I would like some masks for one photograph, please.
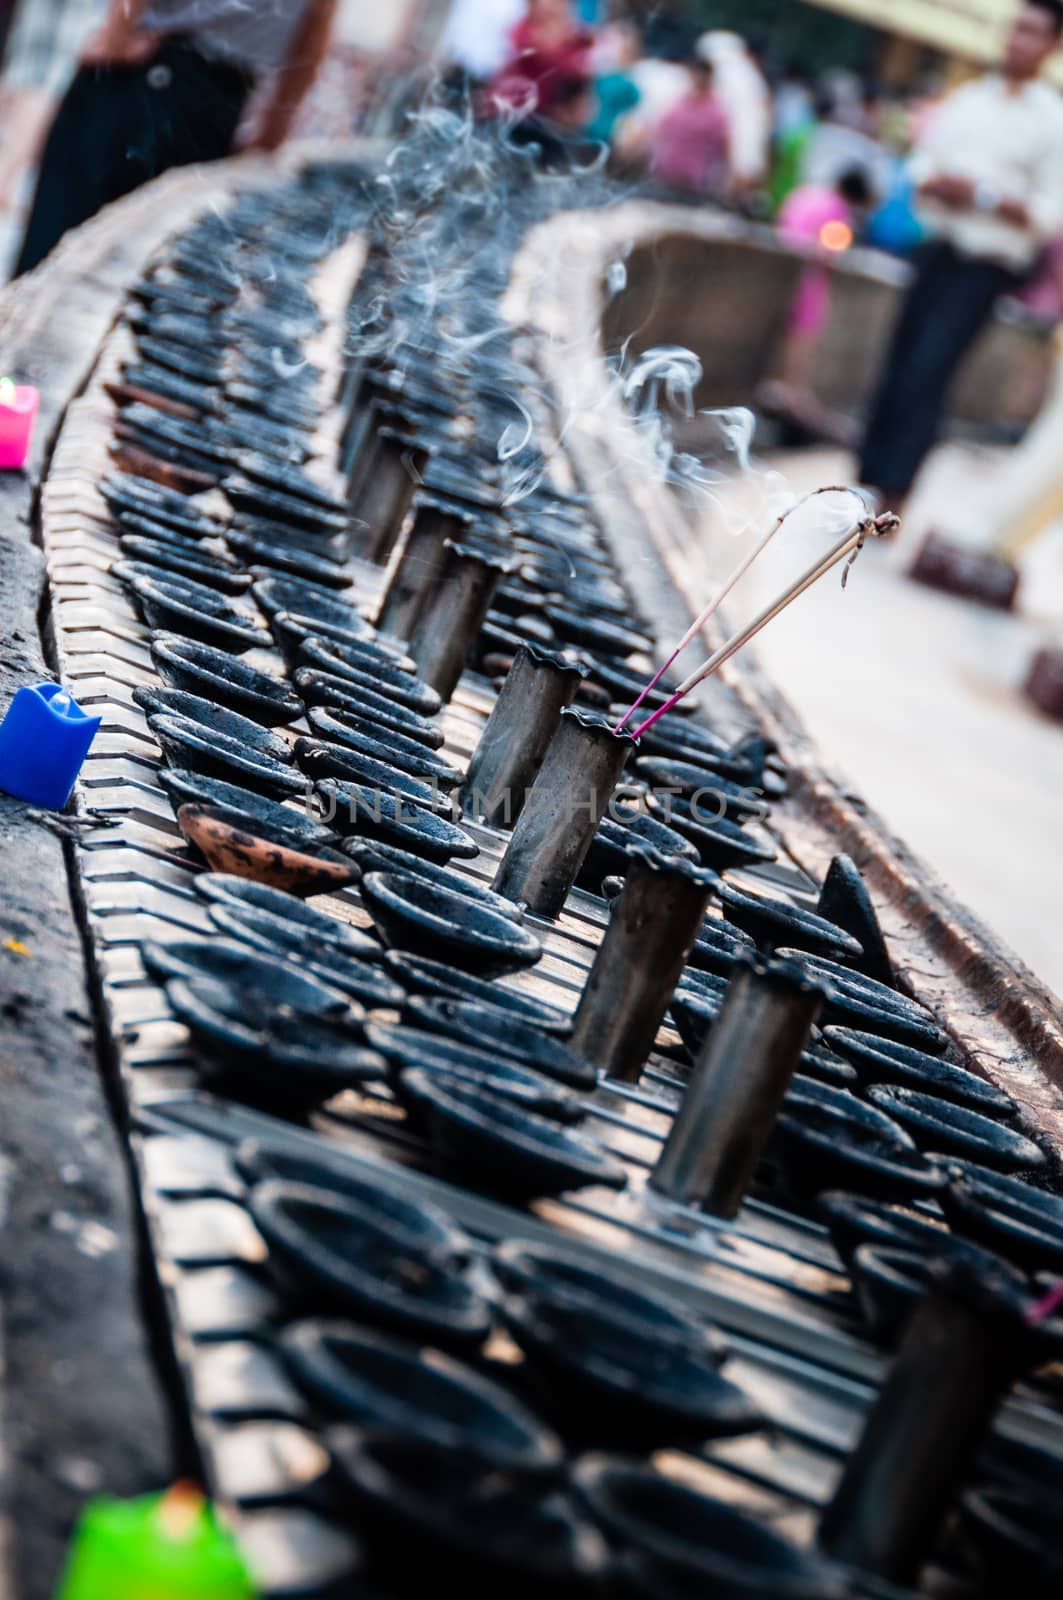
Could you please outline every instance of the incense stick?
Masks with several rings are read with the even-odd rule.
[[[844,485],[830,485],[812,491],[799,499],[778,517],[768,531],[732,572],[717,592],[687,630],[667,660],[649,681],[613,731],[620,733],[682,652],[712,617],[736,585],[764,551],[789,517],[801,507],[817,496],[829,493],[853,493]]]
[[[888,513],[878,517],[869,516],[854,525],[839,543],[750,623],[725,642],[704,665],[688,677],[657,711],[635,730],[633,737],[637,740],[689,693],[727,661],[791,603],[847,556],[855,557],[870,533],[880,535],[894,531],[899,519]]]

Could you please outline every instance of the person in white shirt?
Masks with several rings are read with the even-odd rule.
[[[875,193],[881,198],[889,194],[894,172],[894,156],[874,131],[877,96],[874,89],[861,87],[855,103],[831,94],[821,96],[818,102],[819,122],[809,136],[800,167],[801,184],[819,188],[832,188],[845,173],[859,170],[865,173]]]
[[[943,102],[910,165],[929,236],[896,325],[879,387],[867,422],[860,469],[862,483],[877,490],[886,509],[899,510],[937,436],[949,384],[966,352],[987,322],[999,297],[1018,286],[1044,243],[1063,228],[1063,99],[1039,77],[1063,35],[1063,0],[1025,0],[1008,36],[1000,69],[965,85]]]

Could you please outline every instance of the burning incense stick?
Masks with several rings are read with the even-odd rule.
[[[789,517],[801,507],[818,496],[830,493],[852,493],[844,485],[832,485],[815,490],[799,499],[777,518],[768,531],[739,564],[690,626],[668,659],[650,680],[613,731],[620,733],[682,652],[707,623],[740,580],[764,551]]]
[[[890,512],[876,517],[870,515],[854,524],[838,544],[750,623],[725,642],[704,665],[688,677],[660,708],[636,729],[633,736],[636,740],[694,689],[735,654],[783,610],[842,560],[855,558],[868,536],[892,533],[899,524],[899,519]]]

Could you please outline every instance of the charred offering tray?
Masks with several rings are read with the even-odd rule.
[[[237,518],[244,535],[228,548],[240,573],[281,544],[342,566],[350,585],[343,598],[369,625],[385,588],[383,569],[356,556],[357,522],[344,533],[334,503],[343,443],[323,422],[339,389],[341,422],[357,410],[358,338],[349,338],[348,361],[299,386],[299,415],[320,421],[307,464],[320,491],[298,497],[298,474],[276,490],[234,482],[231,504],[210,496],[211,513],[169,488],[164,458],[146,485],[109,484],[113,523],[100,496],[114,419],[104,391],[131,338],[121,327],[60,434],[44,491],[43,526],[61,665],[82,703],[103,708],[104,726],[86,768],[80,801],[103,823],[85,831],[76,855],[99,991],[129,1109],[142,1199],[191,1421],[211,1488],[249,1543],[266,1595],[336,1595],[363,1570],[399,1582],[356,1509],[394,1497],[395,1527],[417,1525],[424,1463],[332,1432],[349,1414],[351,1336],[328,1335],[327,1321],[355,1317],[366,1371],[379,1370],[379,1401],[400,1357],[379,1349],[416,1302],[431,1328],[462,1325],[454,1384],[491,1385],[483,1407],[555,1462],[557,1418],[545,1418],[540,1376],[558,1332],[516,1302],[498,1250],[517,1240],[548,1252],[563,1243],[584,1273],[617,1280],[634,1296],[666,1296],[679,1316],[717,1330],[728,1356],[716,1392],[700,1352],[697,1379],[728,1419],[693,1446],[698,1482],[709,1494],[795,1542],[763,1553],[766,1574],[793,1567],[821,1581],[809,1540],[884,1374],[884,1360],[849,1288],[848,1272],[817,1212],[759,1186],[730,1222],[652,1194],[646,1184],[671,1128],[688,1072],[679,1035],[667,1021],[639,1082],[555,1083],[557,1105],[577,1106],[577,1127],[521,1104],[520,1030],[540,1015],[561,1041],[609,919],[605,898],[577,887],[553,921],[527,914],[519,926],[543,951],[529,971],[498,980],[495,1023],[523,997],[502,1072],[486,1082],[431,1068],[437,1100],[452,1117],[505,1100],[505,1126],[573,1156],[575,1136],[595,1153],[602,1182],[544,1197],[550,1185],[516,1194],[480,1174],[475,1184],[433,1143],[422,1069],[374,1048],[366,1011],[416,1051],[434,1000],[452,1002],[439,1033],[452,1064],[475,1048],[453,1030],[491,996],[491,982],[410,951],[384,952],[357,886],[312,902],[350,936],[327,940],[294,908],[291,925],[307,928],[303,970],[324,1010],[302,1033],[260,998],[258,1016],[238,1015],[249,965],[232,958],[213,978],[166,970],[151,947],[233,938],[264,960],[277,900],[219,917],[226,890],[204,895],[159,771],[160,747],[137,701],[167,682],[247,715],[285,744],[334,731],[302,716],[299,670],[336,674],[318,703],[341,721],[375,709],[382,744],[426,720],[442,732],[439,761],[464,771],[496,700],[497,684],[468,671],[438,718],[423,695],[414,714],[398,667],[371,689],[335,642],[285,661],[266,633],[233,661],[231,695],[210,692],[226,675],[224,653],[208,644],[159,648],[106,560],[120,558],[118,511],[146,516],[194,540]],[[211,214],[153,268],[157,281],[225,298],[231,272],[199,273],[203,250],[225,254],[282,233],[334,242],[337,210],[351,232],[370,221],[367,194],[324,172],[268,196],[237,197],[222,224]],[[820,888],[772,814],[745,860],[716,862],[753,939],[815,933]],[[992,1448],[997,1463],[1063,1474],[1063,1421],[1049,1389],[1022,1384],[1001,1412]],[[573,570],[613,589],[622,579],[591,509],[544,478],[527,511],[557,510],[550,551],[571,549]],[[270,1095],[264,1067],[312,1059],[331,1042],[350,1072],[340,1095],[311,1073],[294,1099]],[[479,853],[460,850],[442,871],[487,892],[509,835],[463,818],[461,828]],[[550,1519],[534,1494],[525,1508],[531,1526],[572,1531],[609,1478],[581,1465],[588,1488]],[[56,507],[65,490],[92,525],[98,563],[63,537]],[[296,300],[327,277],[329,258],[295,250],[283,266]],[[213,1027],[246,1066],[227,1079],[202,1072],[202,1030]],[[644,641],[612,633],[597,678],[625,688],[637,671],[614,660]],[[387,253],[378,249],[364,285],[354,284],[349,328],[357,333]],[[289,562],[255,578],[271,608],[289,579],[314,578]],[[594,650],[593,628],[574,629],[562,595],[558,643]],[[570,1452],[617,1444],[584,1420],[564,1442]],[[238,330],[244,383],[266,326],[247,322]],[[366,1287],[385,1259],[395,1269],[385,1309]],[[140,354],[177,364],[179,345],[146,335]],[[356,1285],[338,1282],[337,1253],[354,1251],[364,1270]],[[793,914],[755,919],[742,896],[787,904]],[[225,383],[228,352],[219,350],[193,381]],[[434,471],[460,496],[461,473],[441,448]],[[789,1113],[827,1106],[802,1080]],[[483,294],[502,288],[506,261],[486,261]],[[474,478],[464,488],[477,513],[494,493]],[[698,747],[696,717],[674,747],[684,760]],[[605,1332],[588,1312],[588,1363]],[[427,875],[417,903],[447,902]],[[441,1399],[424,1396],[423,1419],[446,1413]],[[619,1356],[639,1343],[611,1328]],[[366,854],[366,872],[402,870]],[[611,835],[614,868],[632,860]],[[510,249],[531,217],[515,213]],[[469,1553],[449,1551],[464,1573]],[[583,1582],[570,1561],[563,1581]]]

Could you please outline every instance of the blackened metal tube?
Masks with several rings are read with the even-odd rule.
[[[352,510],[367,526],[364,557],[375,564],[385,565],[400,534],[405,518],[418,487],[422,482],[430,451],[426,443],[396,428],[383,427],[378,430],[370,470],[358,503]]]
[[[428,597],[438,580],[444,557],[444,545],[447,540],[457,541],[467,534],[473,515],[470,509],[463,508],[440,497],[422,492],[417,499],[412,523],[397,555],[376,621],[378,630],[392,638],[406,641],[410,638]]]
[[[513,570],[513,564],[473,545],[446,540],[439,578],[409,639],[409,652],[416,664],[420,675],[447,703],[453,694],[500,581]]]
[[[345,363],[337,392],[337,403],[345,419],[339,442],[339,453],[341,463],[346,461],[350,437],[369,370],[368,358],[363,354],[353,356]]]
[[[411,408],[404,396],[401,386],[391,381],[397,374],[370,370],[366,374],[360,389],[353,402],[340,441],[340,466],[348,477],[348,491],[351,495],[364,486],[376,430],[386,424],[402,431],[409,431],[416,422],[426,420],[420,408]]]
[[[728,985],[722,1009],[700,1051],[679,1112],[649,1183],[655,1190],[683,1203],[697,1203],[722,1218],[735,1216],[746,1193],[824,999],[824,991],[798,965],[756,957],[737,968]]]
[[[470,762],[460,798],[464,814],[502,829],[512,827],[523,808],[525,798],[538,773],[557,726],[559,714],[569,704],[590,666],[576,655],[524,643],[518,649]]]
[[[512,902],[523,903],[542,916],[553,917],[561,911],[635,742],[630,735],[615,733],[613,723],[604,715],[570,707],[562,712],[538,774],[526,800],[494,881],[494,889]]]
[[[912,1314],[899,1351],[820,1526],[819,1542],[838,1561],[896,1583],[912,1583],[930,1553],[998,1408],[1028,1358],[1030,1337],[1022,1316],[1023,1282],[1005,1269],[957,1261],[938,1264],[929,1293]]]
[[[395,418],[382,407],[378,398],[366,398],[363,393],[362,403],[357,406],[348,421],[341,460],[342,469],[346,473],[348,502],[353,506],[359,498],[367,481],[375,452],[377,429]]]
[[[636,854],[621,894],[613,903],[609,925],[590,971],[575,1018],[571,1047],[611,1077],[633,1082],[639,1078],[694,942],[718,877],[689,859],[649,850]]]

